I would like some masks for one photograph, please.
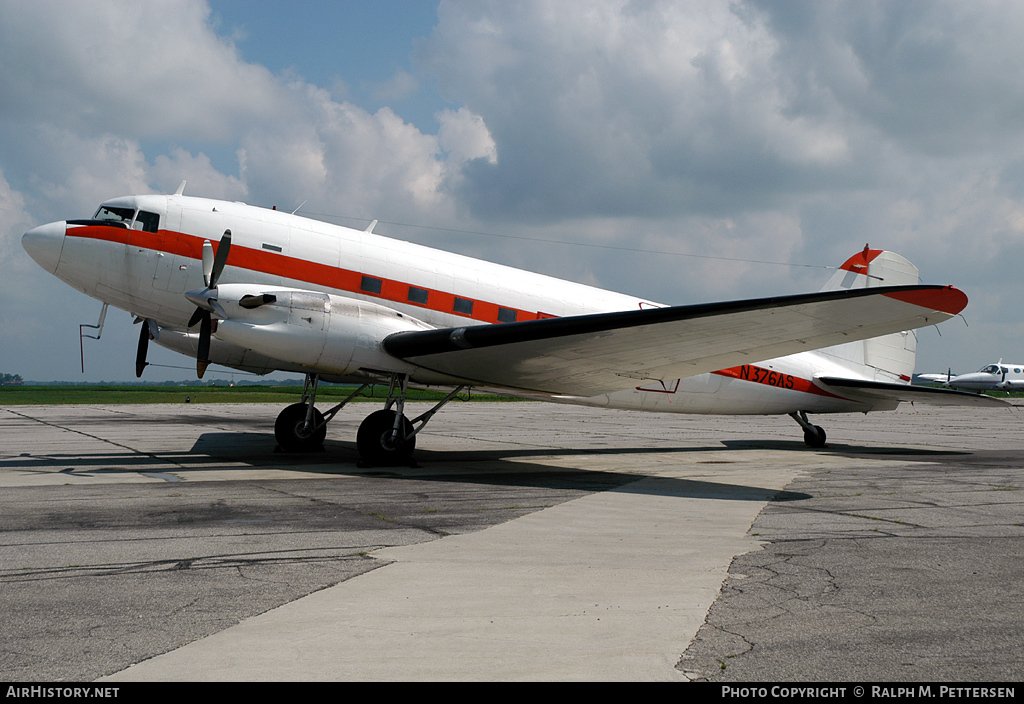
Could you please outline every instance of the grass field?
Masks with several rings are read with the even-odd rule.
[[[106,405],[125,404],[180,403],[276,403],[286,405],[301,400],[302,386],[272,386],[137,386],[131,385],[25,386],[0,386],[0,406],[21,405],[88,404]],[[356,387],[321,385],[317,394],[318,403],[337,403],[352,392]],[[387,385],[377,385],[365,390],[352,401],[384,400],[387,395]],[[430,401],[442,399],[447,394],[432,391],[410,390],[407,396],[408,401]],[[469,400],[512,401],[516,399],[496,395],[473,394],[468,396]],[[468,394],[462,393],[459,398],[466,398]]]

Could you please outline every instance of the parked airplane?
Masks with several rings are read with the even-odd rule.
[[[286,407],[277,418],[274,434],[282,450],[300,451],[322,447],[328,423],[353,396],[323,413],[314,407],[319,381],[389,384],[389,395],[383,409],[370,414],[357,429],[357,449],[373,465],[408,460],[417,435],[439,409],[465,387],[487,388],[525,397],[605,407],[702,414],[790,414],[803,429],[808,446],[823,447],[826,435],[806,414],[892,410],[902,401],[985,404],[993,399],[949,390],[910,387],[917,339],[911,329],[944,321],[966,307],[966,295],[951,286],[919,286],[917,269],[900,255],[866,248],[846,261],[821,293],[674,307],[375,235],[374,224],[362,232],[246,204],[183,196],[184,181],[175,194],[120,197],[104,202],[91,219],[62,221],[40,226],[23,235],[23,247],[46,270],[86,294],[136,315],[141,324],[136,374],[144,370],[149,341],[196,358],[200,378],[210,362],[260,374],[282,369],[307,375],[302,402]],[[454,390],[430,410],[411,421],[403,414],[409,385],[446,387]]]
[[[913,376],[912,383],[945,384],[953,377],[951,370],[944,373],[928,373],[914,374]]]
[[[993,390],[1011,391],[1017,389],[1024,389],[1024,364],[1004,364],[1001,359],[998,363],[987,365],[978,371],[954,376],[945,381],[945,385],[954,389],[965,389],[974,391]]]

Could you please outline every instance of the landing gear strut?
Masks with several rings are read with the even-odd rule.
[[[415,447],[417,435],[437,411],[455,397],[465,387],[458,387],[429,410],[411,421],[404,414],[404,407],[408,386],[408,376],[404,374],[393,374],[390,381],[388,397],[384,408],[369,415],[361,424],[357,433],[357,449],[363,461],[370,465],[381,466],[404,464],[409,462]]]
[[[314,407],[319,378],[317,374],[307,374],[301,402],[286,407],[279,415],[275,423],[275,437],[281,450],[285,452],[312,452],[321,451],[325,440],[327,423],[353,398],[370,385],[364,384],[338,404],[325,413],[321,413]]]
[[[416,436],[439,409],[454,398],[465,386],[456,388],[429,410],[411,421],[403,414],[408,385],[408,376],[404,374],[392,374],[387,398],[384,409],[372,413],[361,423],[357,433],[357,450],[366,463],[377,466],[397,465],[409,462],[416,444]],[[281,450],[288,452],[313,452],[322,450],[327,424],[347,403],[370,385],[365,383],[341,402],[323,414],[314,407],[319,380],[317,374],[307,374],[302,400],[285,408],[275,421],[275,437]]]
[[[809,422],[806,412],[802,411],[788,414],[804,429],[804,440],[806,445],[813,448],[819,448],[824,447],[826,440],[826,434],[824,430],[821,426],[814,425]]]

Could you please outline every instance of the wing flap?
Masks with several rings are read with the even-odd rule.
[[[752,362],[934,324],[950,318],[966,306],[966,295],[951,286],[901,286],[824,292],[763,299],[596,314],[511,323],[397,333],[383,340],[386,352],[421,367],[478,384],[537,392],[591,396],[651,381],[680,378]]]

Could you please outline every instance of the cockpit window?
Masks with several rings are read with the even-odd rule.
[[[158,231],[159,221],[159,216],[158,214],[140,210],[136,219],[135,225],[135,229],[155,233]]]
[[[985,373],[994,374],[1000,374],[1002,369],[997,365],[989,365],[984,368],[981,371]]]
[[[121,224],[125,227],[129,227],[135,216],[135,211],[130,208],[107,206],[101,205],[94,216],[92,220],[109,222],[111,224]]]

